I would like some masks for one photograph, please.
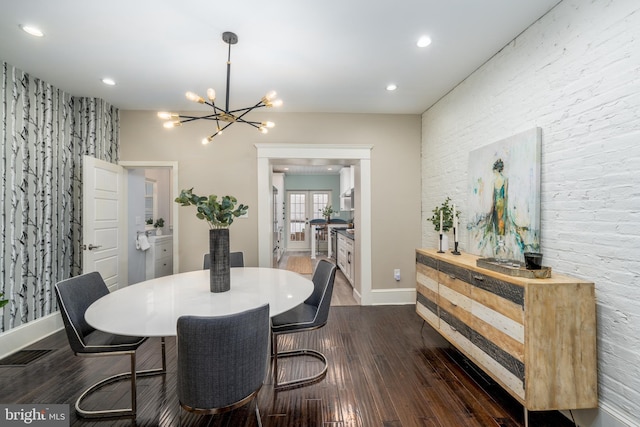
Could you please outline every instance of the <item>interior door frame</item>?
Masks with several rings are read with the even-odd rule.
[[[172,169],[172,188],[173,194],[177,196],[179,194],[178,165],[178,161],[120,161],[118,164],[126,170],[129,169],[152,168],[168,168]],[[174,274],[179,272],[179,216],[179,205],[173,202],[172,207],[173,228],[172,232],[173,236],[173,272]],[[125,198],[127,197],[128,189],[125,184]]]
[[[371,157],[372,145],[354,144],[298,144],[256,143],[257,155],[258,235],[258,266],[263,267],[270,267],[272,262],[273,245],[272,224],[272,165],[291,159],[311,162],[321,160],[342,160],[356,166],[355,178],[358,189],[355,194],[356,230],[356,266],[357,270],[356,279],[360,286],[360,305],[369,305],[373,304],[372,295],[372,278],[371,257],[372,253],[371,198]]]

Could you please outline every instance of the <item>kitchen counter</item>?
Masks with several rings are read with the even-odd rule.
[[[344,235],[346,237],[352,240],[355,240],[354,231],[354,229],[339,229],[337,230],[336,230],[338,234]]]
[[[349,225],[345,223],[332,223],[326,224],[326,222],[319,222],[317,223],[310,223],[311,229],[311,259],[316,259],[316,229],[320,227],[325,227],[329,229],[346,229]],[[328,249],[328,257],[331,257],[331,232],[327,233]]]

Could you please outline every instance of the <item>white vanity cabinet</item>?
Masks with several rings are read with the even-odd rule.
[[[173,274],[173,239],[172,235],[163,235],[161,236],[150,236],[149,239],[150,247],[146,252],[146,280]]]

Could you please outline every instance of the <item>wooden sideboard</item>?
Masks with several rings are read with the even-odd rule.
[[[478,256],[467,254],[438,253],[435,249],[417,249],[416,254],[417,292],[416,312],[461,352],[490,376],[524,406],[525,410],[559,410],[597,407],[596,307],[593,283],[554,273],[547,279],[531,279],[511,276],[475,266]]]

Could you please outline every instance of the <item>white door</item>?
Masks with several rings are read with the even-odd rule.
[[[83,156],[83,163],[83,273],[98,271],[102,276],[111,292],[126,285],[126,254],[122,251],[126,251],[125,236],[126,228],[124,202],[124,171],[121,166],[110,163],[88,156]]]
[[[309,222],[311,219],[323,218],[321,211],[327,204],[330,204],[331,196],[331,191],[287,191],[287,250],[296,251],[309,251],[311,248],[311,228]]]

